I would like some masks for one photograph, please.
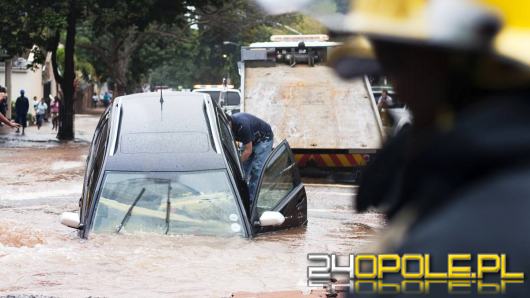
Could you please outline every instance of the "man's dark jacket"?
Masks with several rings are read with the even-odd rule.
[[[15,108],[16,114],[20,116],[24,116],[28,113],[29,107],[29,102],[28,98],[24,96],[19,96],[21,97],[18,97],[15,104]]]
[[[457,115],[453,127],[446,131],[427,132],[420,142],[415,140],[410,132],[405,132],[389,142],[362,178],[356,205],[361,212],[371,207],[385,208],[391,224],[405,220],[409,222],[407,231],[390,251],[400,253],[430,253],[437,261],[432,264],[445,271],[447,253],[494,253],[507,255],[509,272],[525,272],[525,279],[530,273],[530,95],[526,94],[486,99],[470,106]],[[523,285],[507,285],[506,297],[530,297],[526,280]],[[432,291],[431,296],[446,297],[446,290]]]

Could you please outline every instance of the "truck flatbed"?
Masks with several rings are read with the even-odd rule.
[[[277,64],[271,67],[252,67],[249,62],[245,68],[243,110],[256,115],[271,124],[277,142],[287,138],[293,149],[340,150],[347,150],[351,152],[360,152],[380,149],[383,139],[383,132],[380,118],[369,88],[368,82],[362,78],[352,81],[343,81],[337,78],[331,69],[326,66],[320,65],[313,66],[299,65],[292,67],[288,65]]]

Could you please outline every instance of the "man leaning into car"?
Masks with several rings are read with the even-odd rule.
[[[261,171],[268,156],[271,152],[273,143],[273,133],[269,124],[255,116],[247,113],[236,113],[228,117],[230,121],[232,130],[236,141],[241,142],[244,146],[244,151],[242,152],[241,159],[243,163],[243,167],[249,187],[249,196],[251,201],[253,201],[256,188]]]

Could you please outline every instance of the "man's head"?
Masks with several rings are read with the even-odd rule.
[[[25,91],[24,90],[20,90],[20,95],[22,95],[22,97],[25,93]]]
[[[382,95],[383,97],[387,97],[388,95],[388,91],[385,89],[382,90]]]

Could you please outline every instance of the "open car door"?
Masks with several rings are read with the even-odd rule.
[[[299,171],[292,152],[287,141],[284,141],[275,148],[266,161],[261,173],[252,208],[251,223],[253,223],[253,233],[256,234],[284,229],[303,225],[307,223],[307,199],[304,186],[301,181]],[[260,222],[260,218],[265,211],[275,211],[279,212],[286,218],[282,224],[270,226],[263,226]]]

